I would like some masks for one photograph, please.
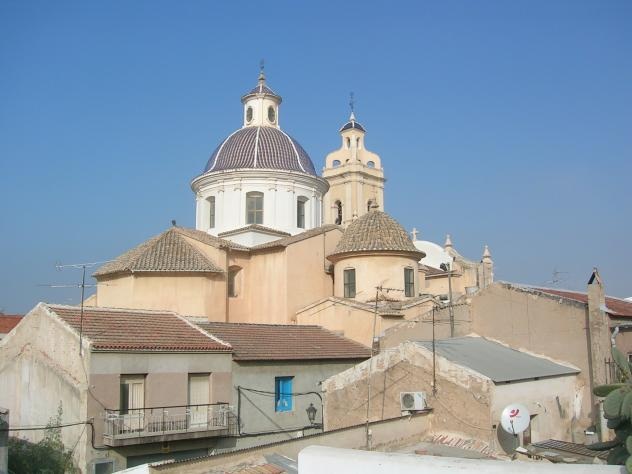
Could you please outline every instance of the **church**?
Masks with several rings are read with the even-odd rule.
[[[93,306],[174,311],[181,315],[221,322],[279,324],[317,324],[368,346],[372,339],[372,314],[378,313],[377,334],[403,319],[415,317],[436,305],[456,301],[489,285],[493,280],[493,262],[486,246],[480,261],[467,260],[456,251],[448,234],[444,245],[418,240],[416,229],[411,235],[384,210],[384,170],[381,156],[367,149],[365,128],[356,118],[352,108],[350,118],[339,128],[340,148],[326,155],[321,176],[306,150],[280,127],[281,97],[268,85],[262,69],[255,87],[242,96],[243,125],[220,142],[212,153],[201,174],[193,179],[190,186],[195,196],[196,229],[174,226],[114,259],[96,271],[97,291],[86,303]]]

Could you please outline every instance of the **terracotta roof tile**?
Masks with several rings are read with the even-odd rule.
[[[398,222],[386,213],[372,209],[366,214],[353,221],[345,231],[336,248],[329,257],[353,252],[376,251],[394,251],[411,253],[419,259],[426,255],[416,248],[405,230]]]
[[[286,247],[290,245],[307,239],[336,229],[342,231],[342,227],[332,224],[328,224],[305,231],[295,235],[250,247],[252,251],[258,250],[279,247]]]
[[[605,299],[606,306],[610,315],[617,317],[632,317],[632,303],[622,299],[613,297],[606,296]],[[588,297],[586,293],[564,290],[541,288],[533,287],[534,290],[544,293],[569,299],[586,304],[588,303]]]
[[[132,351],[206,352],[231,351],[231,346],[206,334],[180,316],[170,312],[105,308],[84,308],[83,323],[80,322],[80,309],[76,307],[52,305],[44,305],[52,312],[72,327],[78,333],[82,323],[83,337],[91,341],[93,349],[99,350]]]
[[[243,247],[199,231],[177,227],[172,227],[166,231],[146,241],[99,268],[93,275],[97,277],[109,274],[124,272],[209,272],[218,273],[223,272],[222,268],[188,242],[183,236],[189,237],[211,246],[216,247],[224,245],[234,248]]]
[[[230,344],[233,348],[233,359],[238,360],[303,360],[326,359],[367,359],[370,355],[370,349],[360,344],[335,334],[318,326],[250,324],[208,322],[197,322],[196,324],[209,333]]]
[[[14,327],[18,325],[22,319],[22,315],[10,315],[0,314],[0,334],[5,334],[11,331]]]

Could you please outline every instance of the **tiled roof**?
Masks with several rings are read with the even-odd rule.
[[[426,255],[415,247],[406,231],[397,221],[383,211],[372,210],[353,221],[345,231],[336,248],[330,256],[354,252],[377,251],[390,251],[407,252],[419,259]]]
[[[251,224],[249,225],[235,229],[219,233],[218,236],[227,236],[242,233],[251,230],[255,231],[259,231],[267,233],[271,233],[282,236],[290,236],[291,234],[287,232],[275,229],[258,224]]]
[[[204,172],[211,172],[238,169],[273,169],[298,172],[316,176],[316,172],[313,164],[307,153],[297,141],[276,127],[260,126],[250,126],[238,130],[231,134],[221,143],[213,153],[207,163]]]
[[[331,224],[327,224],[322,226],[305,231],[295,235],[284,238],[261,244],[251,247],[252,251],[263,249],[282,247],[286,247],[297,242],[328,232],[335,229],[342,231],[342,227]]]
[[[610,315],[617,317],[632,317],[632,302],[626,301],[622,299],[613,297],[606,296],[605,300],[607,311]],[[533,287],[533,290],[552,295],[572,300],[586,304],[588,303],[588,297],[586,293],[572,291]]]
[[[447,275],[447,272],[445,271],[431,266],[420,264],[420,268],[426,275],[427,276],[434,276]]]
[[[360,344],[335,334],[318,326],[250,324],[227,323],[213,322],[198,322],[197,325],[209,333],[230,344],[233,348],[233,359],[238,360],[304,360],[327,359],[367,359],[370,355],[370,349]]]
[[[76,307],[52,305],[44,305],[51,311],[77,331],[82,327],[83,337],[91,341],[93,349],[113,351],[141,351],[202,352],[232,351],[230,346],[206,334],[180,316],[170,312],[84,307],[83,320],[81,324],[80,309]]]
[[[244,95],[242,99],[252,95],[260,94],[271,95],[280,98],[280,96],[274,92],[271,88],[264,83],[265,82],[260,81],[255,88],[254,88],[246,94]]]
[[[22,315],[10,315],[0,314],[0,334],[5,334],[11,331],[14,327],[18,325],[22,319]]]
[[[353,120],[344,124],[339,131],[341,132],[350,129],[355,129],[359,130],[363,132],[366,132],[363,126],[359,123]]]
[[[176,227],[172,227],[159,235],[152,238],[123,254],[114,260],[100,267],[92,276],[101,276],[109,274],[125,272],[174,272],[219,273],[224,271],[217,265],[208,257],[188,242],[183,236],[188,236],[204,242],[209,235],[199,231],[193,231]]]

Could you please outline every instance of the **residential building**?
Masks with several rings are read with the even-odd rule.
[[[18,327],[0,342],[0,382],[9,389],[0,392],[0,405],[11,410],[11,427],[43,426],[62,408],[62,423],[72,425],[61,430],[64,446],[75,446],[73,452],[78,466],[86,473],[105,473],[151,461],[188,458],[300,435],[305,431],[322,429],[322,408],[319,382],[369,357],[367,348],[317,327],[217,324],[203,328],[176,313],[160,311],[73,307],[40,303],[26,315]],[[43,432],[25,430],[12,433],[34,441],[41,439]],[[220,333],[235,342],[235,348],[229,343],[209,331]],[[308,415],[308,408],[316,410],[312,422]]]
[[[568,364],[523,351],[480,337],[469,336],[433,341],[410,341],[382,351],[372,359],[331,377],[323,384],[326,416],[325,425],[327,430],[360,424],[368,418],[372,421],[390,419],[418,410],[431,409],[430,426],[419,433],[420,437],[443,433],[483,442],[495,453],[511,453],[517,446],[515,437],[501,427],[501,414],[507,405],[519,403],[527,407],[531,418],[528,430],[520,434],[521,442],[527,444],[532,440],[570,438],[579,412],[577,397],[581,397],[581,383],[577,376],[579,369]],[[403,397],[407,395],[420,398],[407,409]]]

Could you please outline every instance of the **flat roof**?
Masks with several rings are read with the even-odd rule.
[[[579,373],[578,369],[553,362],[545,358],[529,354],[481,337],[470,336],[435,341],[435,349],[437,354],[456,364],[469,368],[489,378],[497,384],[517,381],[575,374]],[[415,341],[419,345],[432,352],[432,341]]]

